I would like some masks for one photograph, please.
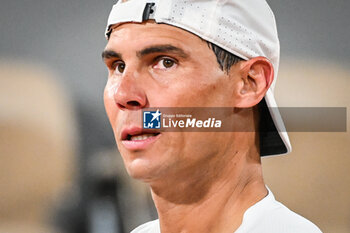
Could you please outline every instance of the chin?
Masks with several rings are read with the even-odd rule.
[[[132,159],[129,158],[128,161],[125,161],[125,166],[128,173],[132,178],[146,182],[156,178],[158,175],[160,171],[159,167],[155,165],[155,164],[154,160],[153,163],[149,158],[145,157],[139,158],[140,157]]]
[[[147,182],[158,179],[165,176],[172,164],[174,164],[177,156],[171,156],[172,154],[162,150],[153,145],[145,150],[133,151],[128,150],[122,146],[118,145],[118,147],[124,162],[124,165],[128,173],[132,178]]]

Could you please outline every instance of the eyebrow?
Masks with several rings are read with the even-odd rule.
[[[187,58],[189,56],[180,48],[176,47],[172,45],[155,45],[146,48],[142,50],[137,52],[136,54],[138,57],[142,57],[153,53],[173,53],[183,58]]]
[[[176,47],[172,45],[154,45],[141,50],[136,52],[137,57],[141,58],[141,57],[154,53],[173,53],[183,58],[187,58],[189,56],[180,48]],[[112,50],[104,50],[102,53],[102,59],[104,59],[117,58],[122,60],[122,55],[119,53]]]
[[[121,54],[116,52],[112,50],[104,50],[102,53],[102,59],[116,58],[121,59],[122,59],[122,58]]]

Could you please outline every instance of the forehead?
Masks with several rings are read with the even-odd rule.
[[[181,47],[185,49],[188,48],[195,52],[202,51],[209,51],[208,47],[206,42],[197,36],[189,32],[179,28],[165,24],[158,24],[153,21],[149,21],[142,23],[125,23],[113,28],[113,29],[108,42],[106,48],[112,48],[116,46],[119,48],[123,45],[127,44],[130,46],[148,46],[154,44],[171,44],[175,46]]]

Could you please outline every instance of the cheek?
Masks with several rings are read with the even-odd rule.
[[[232,97],[231,93],[233,88],[229,78],[229,77],[221,72],[214,72],[210,75],[204,75],[200,77],[198,82],[193,82],[193,90],[191,93],[192,96],[189,98],[198,102],[197,106],[214,107],[222,107],[228,105]]]
[[[213,107],[217,107],[221,105],[220,103],[224,100],[226,95],[229,88],[226,84],[223,76],[215,75],[210,76],[206,74],[200,74],[196,76],[194,74],[189,76],[190,79],[186,80],[178,86],[174,86],[173,93],[174,98],[178,101],[176,104],[195,107],[207,107],[211,106]]]

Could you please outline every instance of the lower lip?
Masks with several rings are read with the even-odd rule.
[[[126,149],[131,150],[143,150],[147,148],[148,147],[159,138],[161,134],[157,134],[159,135],[149,137],[143,140],[122,140],[122,143]]]

